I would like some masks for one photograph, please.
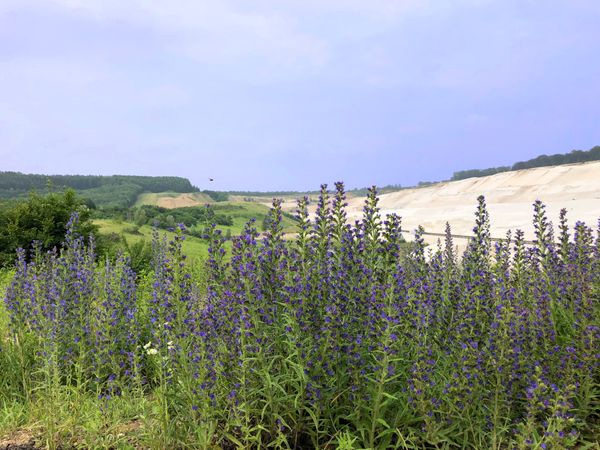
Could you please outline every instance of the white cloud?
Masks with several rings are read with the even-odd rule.
[[[495,0],[255,0],[157,0],[47,0],[43,8],[101,23],[130,25],[139,30],[145,30],[159,37],[154,42],[169,53],[209,66],[227,66],[238,72],[242,68],[249,73],[238,73],[241,78],[251,78],[255,74],[264,81],[271,80],[273,74],[306,76],[342,63],[342,78],[351,72],[357,72],[358,78],[370,85],[396,85],[404,79],[421,77],[420,70],[415,67],[401,74],[393,70],[395,60],[401,59],[402,71],[406,71],[405,57],[395,54],[395,43],[389,38],[380,39],[387,31],[392,31],[402,47],[412,40],[408,30],[412,22],[428,16],[451,16],[459,8],[475,8]],[[0,11],[14,9],[41,9],[35,0],[1,0]],[[378,42],[373,48],[369,43],[372,38]]]
[[[221,63],[247,57],[259,59],[269,64],[289,66],[320,66],[328,60],[328,46],[325,41],[309,33],[302,32],[293,18],[270,11],[249,11],[238,8],[228,2],[212,0],[206,1],[189,1],[183,0],[159,1],[132,0],[127,2],[116,0],[53,0],[52,5],[61,11],[85,17],[90,20],[105,22],[127,23],[148,29],[162,36],[168,49],[199,61]]]
[[[34,0],[1,0],[0,12],[21,9],[39,10],[43,8],[83,17],[98,22],[122,23],[144,28],[160,35],[168,50],[205,63],[233,63],[250,58],[264,65],[309,69],[322,67],[330,61],[336,46],[347,40],[355,42],[370,36],[379,34],[405,20],[421,15],[446,13],[459,4],[479,2],[488,0],[285,0],[278,1],[266,0],[157,0],[49,0],[41,6]]]

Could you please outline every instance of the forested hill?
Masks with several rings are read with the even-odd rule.
[[[575,150],[565,154],[541,155],[535,158],[515,163],[511,166],[503,166],[484,169],[475,169],[459,171],[453,174],[452,181],[475,177],[482,177],[492,175],[503,172],[520,170],[540,167],[553,166],[567,164],[587,162],[600,160],[600,146],[596,146],[587,151]]]
[[[0,198],[17,198],[22,197],[33,191],[44,192],[49,188],[55,190],[70,188],[74,189],[84,198],[92,202],[98,207],[125,207],[132,206],[141,192],[162,192],[169,191],[181,193],[198,192],[198,188],[192,185],[188,179],[179,177],[128,176],[124,175],[102,176],[70,175],[55,175],[25,174],[17,172],[0,172]]]

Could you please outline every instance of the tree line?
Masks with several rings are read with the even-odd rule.
[[[575,150],[565,154],[559,154],[547,155],[543,154],[534,158],[524,161],[517,162],[511,166],[502,166],[484,169],[473,169],[454,172],[451,181],[461,180],[467,178],[488,176],[503,172],[520,170],[533,168],[594,161],[600,160],[600,146],[596,146],[587,151]]]
[[[98,188],[109,185],[135,184],[148,192],[162,192],[166,191],[183,192],[195,192],[200,191],[187,178],[168,176],[140,176],[118,175],[105,176],[87,175],[59,175],[25,174],[18,172],[6,172],[0,172],[0,190],[21,190],[28,191],[45,189],[49,183],[58,188],[71,188],[77,190],[84,190]]]
[[[0,172],[0,198],[24,198],[32,191],[45,191],[49,187],[60,190],[67,189],[74,189],[92,206],[97,206],[102,208],[127,207],[132,206],[140,194],[144,192],[160,192],[169,191],[181,193],[200,191],[197,187],[192,185],[188,179],[180,177],[162,176],[158,177],[115,175],[110,176],[80,175],[57,175],[25,174],[18,172]]]

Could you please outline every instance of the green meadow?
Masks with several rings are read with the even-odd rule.
[[[153,227],[145,225],[138,228],[133,223],[111,219],[98,219],[93,222],[99,226],[99,230],[101,234],[117,234],[121,236],[131,245],[143,240],[151,243]],[[185,252],[188,256],[188,260],[192,262],[197,261],[203,261],[206,257],[208,253],[208,243],[201,239],[191,236],[186,236],[183,246]],[[174,233],[169,231],[160,230],[159,235],[165,235],[168,239],[172,239]]]
[[[232,220],[232,225],[217,225],[217,229],[221,230],[224,236],[236,236],[241,234],[246,223],[252,219],[256,220],[256,227],[260,231],[269,212],[269,208],[262,204],[251,202],[222,202],[210,204],[215,214],[229,216]],[[125,239],[129,245],[142,241],[151,242],[153,227],[149,225],[136,226],[133,222],[112,218],[114,219],[95,219],[94,224],[98,226],[100,234],[107,235],[118,235]],[[183,244],[183,249],[190,262],[205,260],[208,253],[208,244],[206,240],[188,234]],[[171,193],[151,194],[141,195],[137,203],[156,204],[156,200]],[[282,219],[283,233],[295,233],[295,221],[289,216],[284,215]],[[199,232],[211,224],[207,223],[198,223],[189,230]],[[166,230],[160,230],[160,235],[166,235],[168,239],[172,239],[174,233]],[[198,193],[193,195],[201,196],[205,194]],[[197,206],[201,209],[205,206]]]

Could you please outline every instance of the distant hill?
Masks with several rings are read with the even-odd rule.
[[[199,192],[198,188],[192,185],[188,179],[179,177],[163,177],[114,175],[110,176],[62,175],[25,174],[17,172],[0,172],[0,198],[9,199],[23,197],[33,190],[44,193],[48,188],[55,189],[73,188],[80,195],[91,203],[100,208],[120,208],[132,206],[140,194],[146,192],[158,193],[168,191],[182,193]]]
[[[534,240],[533,203],[539,199],[547,205],[548,219],[553,222],[555,227],[559,224],[559,213],[562,207],[568,210],[568,220],[571,225],[580,220],[595,229],[600,217],[600,160],[585,163],[534,168],[516,171],[508,171],[484,177],[442,182],[426,187],[406,189],[380,195],[378,206],[385,215],[394,213],[402,217],[402,225],[407,240],[411,239],[412,233],[420,224],[427,232],[444,234],[446,221],[450,223],[454,235],[473,236],[474,216],[478,195],[484,194],[491,220],[491,237],[504,238],[508,230],[522,229],[525,233],[525,239]],[[365,197],[348,198],[347,214],[350,222],[362,218]],[[435,248],[439,236],[426,236],[425,240]],[[463,238],[455,244],[461,246],[461,252],[468,241]]]
[[[189,206],[211,202],[223,202],[237,197],[239,201],[252,201],[275,197],[292,197],[297,198],[303,195],[316,195],[319,191],[273,191],[269,192],[257,191],[219,191],[205,190],[201,191],[186,178],[161,176],[157,177],[117,175],[108,176],[80,175],[57,175],[25,174],[18,172],[0,171],[0,199],[16,199],[24,197],[33,190],[43,192],[50,188],[56,190],[72,188],[92,205],[100,209],[127,208],[144,204],[153,204],[170,207]],[[483,169],[460,170],[454,173],[449,181],[456,181],[476,177],[484,177],[500,173],[534,168],[595,161],[600,161],[600,146],[596,146],[587,151],[576,150],[563,154],[543,155],[524,161],[517,162],[510,166],[502,166]],[[378,188],[380,194],[414,188],[397,184]],[[360,197],[366,195],[367,188],[348,189],[349,196]],[[425,187],[436,184],[436,182],[420,182],[416,187]],[[179,194],[194,194],[189,196]]]
[[[483,177],[509,171],[513,171],[541,167],[554,166],[566,164],[589,162],[600,160],[600,146],[596,146],[587,151],[575,150],[565,154],[541,155],[535,158],[515,163],[511,166],[503,166],[484,169],[474,169],[458,171],[453,174],[451,181],[455,181],[475,177]]]

